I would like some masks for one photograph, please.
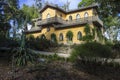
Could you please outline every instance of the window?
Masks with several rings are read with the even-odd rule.
[[[50,27],[47,27],[47,32],[51,31],[50,30]]]
[[[53,42],[57,42],[56,35],[57,34],[52,33],[51,36],[51,41]]]
[[[60,33],[59,38],[60,41],[63,41],[63,35],[64,34]]]
[[[76,16],[77,21],[79,18],[80,20],[80,15],[78,13]]]
[[[72,41],[73,37],[73,32],[72,31],[68,31],[66,34],[67,39],[68,41]]]
[[[78,40],[82,39],[82,33],[79,31],[77,35],[77,38]]]
[[[89,15],[86,11],[84,15],[85,18],[89,16]]]
[[[62,18],[62,14],[60,14],[60,18]]]
[[[50,14],[48,12],[47,17],[47,19],[50,18]]]
[[[41,39],[46,39],[45,35],[43,33],[41,36]]]
[[[72,21],[72,16],[69,16],[69,20]]]

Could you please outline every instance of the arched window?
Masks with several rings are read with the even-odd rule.
[[[80,20],[80,15],[78,13],[76,16],[77,21],[79,18]]]
[[[72,16],[69,16],[69,20],[72,21]]]
[[[51,41],[53,42],[57,42],[56,35],[57,34],[52,33],[51,36]]]
[[[63,35],[64,34],[60,33],[59,38],[60,41],[63,41]]]
[[[89,15],[86,11],[84,15],[85,18],[89,16]]]
[[[62,14],[60,14],[60,18],[62,18]]]
[[[73,32],[72,31],[68,31],[66,34],[66,36],[68,41],[72,41],[73,39]]]
[[[50,18],[50,14],[48,12],[47,17],[47,19]]]
[[[82,33],[79,31],[77,35],[77,39],[80,40],[82,39]]]
[[[41,39],[46,39],[45,35],[43,33],[41,36]]]
[[[49,32],[50,31],[50,27],[48,26],[47,28],[47,32]]]

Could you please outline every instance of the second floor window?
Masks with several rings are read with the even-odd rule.
[[[69,16],[69,20],[72,21],[72,16]]]
[[[50,14],[48,12],[47,17],[47,19],[50,18]]]
[[[60,14],[60,18],[62,18],[62,14]]]
[[[79,18],[80,20],[80,15],[78,13],[76,16],[77,21]]]
[[[87,12],[85,12],[84,16],[86,19],[89,15]]]

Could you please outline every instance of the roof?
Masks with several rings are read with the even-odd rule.
[[[41,27],[33,27],[29,30],[25,31],[25,33],[28,33],[37,32],[41,31]]]
[[[49,7],[55,9],[56,9],[64,13],[66,13],[64,12],[66,11],[61,8],[57,6],[49,4],[47,4],[40,10],[40,14],[41,13],[46,9]]]
[[[44,10],[45,12],[45,8],[46,9],[49,7],[60,11],[66,14],[69,13],[71,13],[84,10],[92,8],[97,8],[98,6],[99,5],[95,3],[91,5],[86,7],[82,7],[80,8],[67,11],[66,11],[63,9],[57,6],[49,4],[46,4],[40,11],[41,14]]]

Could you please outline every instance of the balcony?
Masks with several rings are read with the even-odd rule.
[[[103,26],[103,22],[100,20],[98,16],[93,16],[89,17],[83,18],[72,20],[67,21],[62,19],[62,18],[57,17],[53,17],[48,19],[42,20],[37,22],[37,24],[41,26],[50,24],[54,24],[55,22],[56,25],[55,26],[56,28],[65,27],[69,26],[80,25],[93,22],[94,23],[98,25]],[[58,24],[56,24],[56,23],[57,23]]]
[[[45,25],[54,24],[63,24],[63,19],[62,19],[58,17],[53,17],[51,18],[45,19],[37,22],[37,25],[41,26]]]
[[[93,22],[94,23],[99,26],[103,26],[103,22],[100,20],[98,16],[92,16],[90,17],[82,18],[69,21],[62,21],[65,23],[61,25],[57,25],[55,26],[56,28],[65,27],[71,26],[80,25]]]

